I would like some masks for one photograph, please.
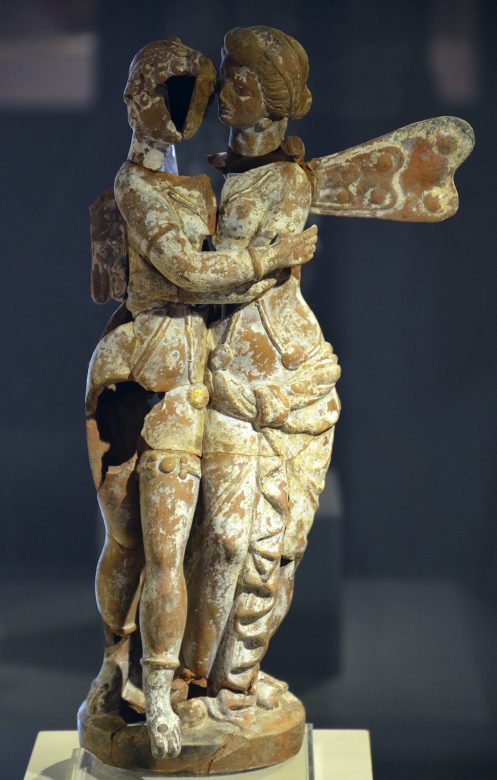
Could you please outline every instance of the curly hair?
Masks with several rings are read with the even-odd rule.
[[[255,26],[246,28],[234,28],[226,34],[224,41],[223,56],[228,55],[232,61],[241,66],[247,66],[257,74],[269,116],[273,119],[300,119],[309,111],[312,101],[312,96],[306,84],[309,71],[308,60],[305,50],[297,40],[279,30],[264,26]]]
[[[212,62],[201,53],[186,46],[177,36],[165,40],[153,41],[142,48],[135,56],[131,63],[123,98],[128,107],[128,116],[131,127],[143,136],[174,143],[191,138],[197,130],[216,87],[217,79],[217,72]],[[179,75],[188,75],[196,79],[184,126],[180,129],[176,128],[164,100],[161,86],[170,78]]]

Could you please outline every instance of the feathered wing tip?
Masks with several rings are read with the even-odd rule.
[[[363,217],[404,221],[435,222],[441,221],[455,214],[458,208],[458,196],[453,177],[456,170],[470,154],[474,146],[474,132],[470,125],[460,118],[443,116],[417,122],[365,143],[335,154],[311,160],[306,166],[313,183],[312,213],[339,216]]]

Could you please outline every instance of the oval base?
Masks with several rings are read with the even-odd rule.
[[[205,775],[216,773],[241,771],[265,767],[285,761],[298,753],[302,743],[305,727],[305,711],[300,701],[288,691],[279,696],[278,706],[270,710],[257,707],[255,718],[250,726],[242,728],[230,722],[213,720],[210,716],[197,725],[182,724],[183,743],[181,753],[177,758],[156,759],[152,756],[146,723],[128,725],[121,716],[109,714],[87,715],[85,702],[81,707],[78,716],[78,732],[81,745],[106,764],[125,769],[140,769],[166,774],[188,774]]]

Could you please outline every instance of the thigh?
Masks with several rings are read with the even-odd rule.
[[[143,453],[138,466],[142,533],[147,565],[163,565],[166,559],[177,567],[182,564],[184,548],[189,534],[198,496],[200,473],[200,465],[199,458],[191,453],[179,451],[159,452],[150,450]]]

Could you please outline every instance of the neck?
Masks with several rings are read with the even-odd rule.
[[[170,144],[165,142],[158,141],[148,138],[142,138],[137,136],[134,131],[128,155],[129,160],[151,170],[156,171],[163,169]]]
[[[249,128],[230,128],[229,146],[235,152],[240,155],[248,157],[257,157],[272,152],[280,146],[284,138],[288,122],[287,117],[280,120],[274,120],[266,127],[265,120]]]

